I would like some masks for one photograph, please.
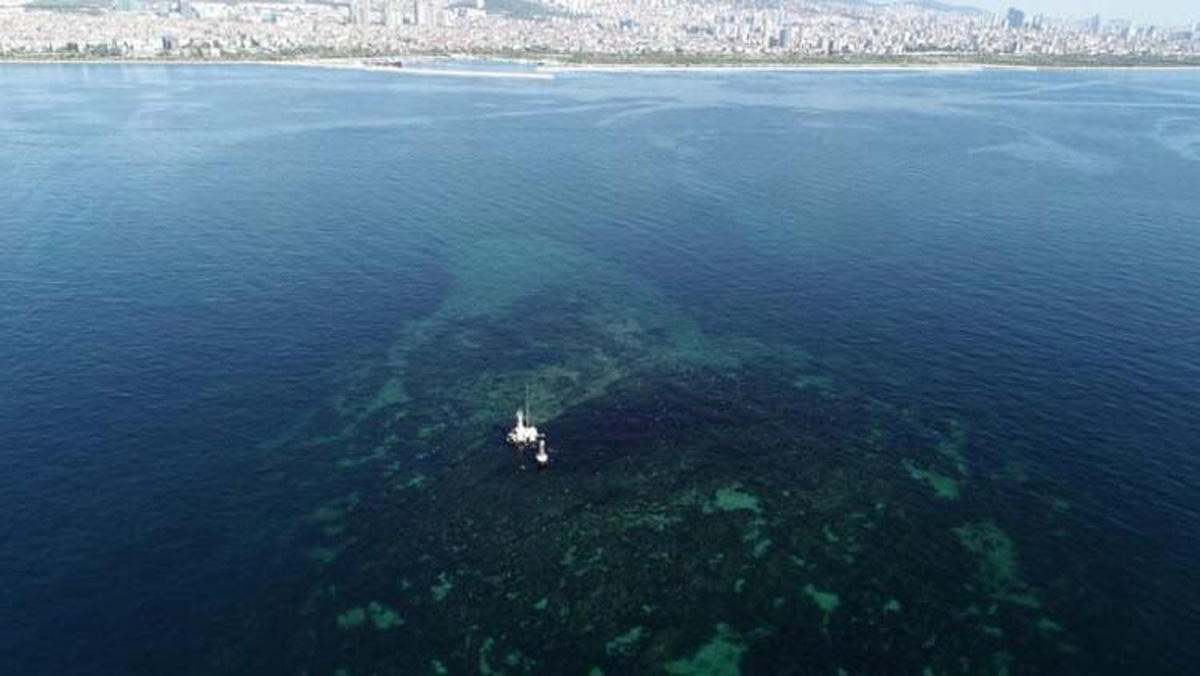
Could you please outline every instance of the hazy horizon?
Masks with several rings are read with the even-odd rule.
[[[992,11],[1004,11],[1010,7],[1016,7],[1028,13],[1039,13],[1059,17],[1085,17],[1098,13],[1103,20],[1122,18],[1140,22],[1151,22],[1161,24],[1171,24],[1200,22],[1200,7],[1184,0],[1144,0],[1137,2],[1125,0],[980,0],[975,2],[962,2]]]

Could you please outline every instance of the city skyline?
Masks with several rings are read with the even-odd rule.
[[[1080,19],[1098,14],[1105,20],[1118,19],[1162,25],[1185,25],[1192,26],[1200,22],[1200,7],[1189,0],[1145,0],[1138,2],[1130,0],[1023,0],[1015,2],[1010,0],[942,0],[945,5],[970,7],[1001,15],[1011,6],[1031,14],[1041,14],[1049,17],[1065,19]],[[382,8],[390,3],[404,7],[411,12],[414,0],[379,0],[377,4]],[[0,0],[0,7],[35,6],[31,0]],[[868,0],[874,4],[904,4],[904,0]],[[537,4],[563,4],[554,0],[529,0]],[[360,4],[357,0],[346,0],[343,4],[356,6]],[[284,3],[302,0],[264,0]]]
[[[640,2],[636,0],[545,0],[543,16],[493,10],[484,3],[448,3],[443,0],[356,0],[339,4],[176,2],[123,3],[113,8],[76,13],[32,8],[1,9],[0,54],[8,58],[249,58],[370,57],[449,53],[578,61],[613,60],[649,62],[858,60],[939,59],[1021,60],[1027,63],[1093,65],[1098,61],[1177,64],[1200,58],[1200,30],[1190,22],[1178,27],[1095,13],[1072,19],[1042,13],[1022,2],[991,15],[935,5],[784,1],[773,7],[723,0],[716,2]]]

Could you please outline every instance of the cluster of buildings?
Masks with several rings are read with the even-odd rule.
[[[73,5],[71,10],[17,4],[23,0],[0,0],[0,56],[11,58],[90,57],[268,58],[458,53],[532,57],[703,58],[791,59],[851,56],[958,55],[1138,56],[1170,58],[1200,56],[1200,25],[1166,28],[1090,17],[1072,21],[1053,20],[1012,9],[1000,15],[946,6],[900,2],[883,4],[828,0],[348,0],[249,2],[170,0],[88,0],[102,5]]]

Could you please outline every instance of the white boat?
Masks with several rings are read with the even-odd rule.
[[[519,449],[529,448],[537,444],[541,435],[536,426],[527,423],[531,422],[526,418],[525,410],[518,409],[516,413],[516,426],[507,434],[507,443]]]
[[[527,387],[525,407],[516,411],[514,428],[506,435],[506,443],[520,452],[535,448],[534,459],[539,469],[548,467],[550,459],[546,444],[546,438],[532,422],[530,412],[528,388]]]
[[[508,444],[518,449],[525,449],[535,447],[542,436],[536,426],[532,425],[529,391],[527,386],[526,391],[525,405],[523,409],[518,409],[516,413],[516,423],[514,427],[508,434],[506,438]]]

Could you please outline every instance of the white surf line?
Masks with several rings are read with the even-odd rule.
[[[659,65],[655,64],[637,65],[616,65],[596,64],[539,66],[539,71],[551,73],[689,73],[712,74],[793,72],[802,73],[821,72],[850,73],[874,71],[881,72],[976,72],[990,68],[980,64],[934,64],[912,65],[882,64],[818,64],[744,65],[735,63],[727,65]]]
[[[493,70],[451,69],[410,67],[382,66],[363,64],[352,68],[374,72],[385,72],[421,76],[435,76],[473,78],[518,79],[552,80],[556,76],[552,73],[546,72],[532,72]]]

